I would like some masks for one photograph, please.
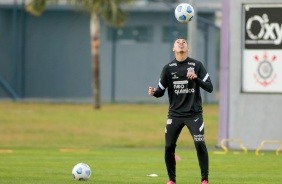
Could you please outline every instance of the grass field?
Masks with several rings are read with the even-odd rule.
[[[0,136],[1,136],[0,143],[1,147],[14,148],[22,147],[51,148],[63,148],[61,147],[75,148],[122,147],[133,148],[148,147],[150,148],[163,147],[164,143],[164,132],[167,115],[167,105],[128,105],[124,104],[108,105],[103,105],[102,110],[93,110],[92,106],[88,104],[68,104],[18,103],[0,102],[0,119],[1,123]],[[217,105],[209,105],[205,107],[205,125],[207,144],[213,146],[217,143],[218,125],[218,109]],[[183,129],[179,142],[179,147],[193,146],[189,133],[187,129]]]
[[[0,102],[0,184],[51,184],[55,183],[66,184],[79,183],[71,178],[71,169],[76,163],[85,162],[92,168],[92,177],[85,183],[106,184],[140,184],[144,183],[161,184],[165,183],[167,179],[163,157],[163,138],[167,109],[167,105],[122,105],[118,104],[112,105],[104,104],[101,110],[93,110],[91,105],[83,104],[13,103],[9,102]],[[218,116],[218,105],[204,105],[207,144],[210,152],[210,184],[265,184],[282,183],[282,155],[276,156],[274,152],[267,152],[263,155],[257,156],[252,152],[245,154],[235,154],[231,152],[225,155],[217,155],[213,153],[217,144]],[[177,184],[199,184],[200,174],[195,151],[192,144],[192,140],[187,130],[182,130],[176,154],[180,156],[181,160],[177,161]],[[150,177],[146,175],[158,173],[158,177]]]

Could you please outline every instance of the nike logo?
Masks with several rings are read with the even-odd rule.
[[[197,122],[199,118],[198,118],[193,121]]]

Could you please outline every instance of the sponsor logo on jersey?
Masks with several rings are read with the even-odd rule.
[[[204,141],[205,141],[204,136],[205,135],[200,134],[198,135],[193,135],[193,138],[195,142]]]
[[[170,64],[168,65],[170,66],[177,66],[177,63],[172,63]]]
[[[171,75],[172,75],[172,79],[178,79],[179,77],[175,74],[178,72],[172,72]]]
[[[194,93],[196,91],[192,88],[188,89],[190,88],[186,88],[184,89],[175,89],[175,93],[178,95],[179,94]]]
[[[178,73],[176,72],[172,72],[171,75],[172,75],[172,79],[178,79],[179,78],[176,74]]]
[[[180,94],[194,93],[196,91],[192,88],[187,88],[188,80],[185,80],[181,81],[173,81],[174,86],[174,90],[175,94],[179,95]]]
[[[173,81],[173,84],[188,84],[188,80],[183,80],[185,81]]]
[[[189,62],[188,61],[188,65],[192,65],[195,66],[195,63]]]

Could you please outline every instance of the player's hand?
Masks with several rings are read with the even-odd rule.
[[[197,77],[197,76],[194,72],[190,72],[187,74],[187,78],[191,80],[198,78]]]
[[[152,96],[153,96],[156,90],[157,89],[150,86],[148,92],[149,95]]]

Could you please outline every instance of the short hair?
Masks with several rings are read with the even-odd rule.
[[[175,41],[179,39],[183,39],[187,41],[187,39],[183,37],[179,37],[175,39]]]
[[[179,37],[175,39],[174,43],[177,41],[175,40],[181,39],[185,40],[188,46],[188,40],[186,38],[182,37]]]

